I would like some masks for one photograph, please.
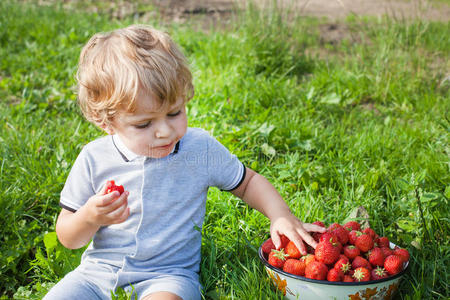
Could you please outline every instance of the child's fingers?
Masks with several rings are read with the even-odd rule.
[[[104,214],[108,214],[116,210],[127,203],[127,198],[130,192],[126,191],[116,199],[113,199],[112,202],[111,202],[106,205],[102,207],[103,211]]]
[[[309,245],[314,248],[317,246],[317,243],[312,236],[308,233],[306,228],[303,227],[302,229],[298,229],[298,232],[303,240],[305,242]],[[304,223],[303,225],[305,225]]]
[[[116,220],[113,222],[116,224],[122,223],[123,222],[129,217],[130,213],[130,209],[129,207],[125,207],[127,208],[123,210],[122,214],[118,216]]]
[[[302,255],[306,255],[307,253],[307,251],[302,237],[301,234],[296,233],[292,239],[290,239],[295,245]]]
[[[121,204],[121,205],[107,214],[108,219],[111,220],[111,223],[118,223],[118,220],[120,220],[126,212],[128,209],[127,203],[126,201],[122,203]],[[117,202],[119,202],[118,200]],[[121,200],[120,202],[122,202]]]
[[[308,232],[317,232],[322,233],[326,231],[326,228],[321,226],[309,223],[303,223],[303,228]]]
[[[105,183],[102,188],[99,194],[102,195],[106,195],[107,187],[107,181],[105,181]]]
[[[271,234],[272,241],[276,249],[277,249],[278,251],[281,246],[281,239],[280,235],[276,232],[273,234]]]
[[[114,191],[105,195],[102,195],[98,197],[98,201],[96,202],[96,206],[99,207],[103,207],[107,206],[117,198],[120,194],[118,191]]]

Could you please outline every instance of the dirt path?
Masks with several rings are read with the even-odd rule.
[[[309,16],[326,17],[331,20],[335,20],[344,18],[349,15],[358,15],[377,16],[388,15],[397,19],[408,18],[417,18],[447,22],[450,20],[450,5],[442,0],[277,0],[276,3],[280,8],[291,9],[295,14]],[[163,13],[175,19],[184,19],[194,14],[206,14],[212,16],[228,15],[237,7],[244,7],[249,0],[153,0],[152,2],[161,9]],[[274,0],[252,0],[261,8],[273,8]]]

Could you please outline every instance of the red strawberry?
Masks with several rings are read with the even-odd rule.
[[[306,266],[304,263],[297,259],[287,259],[284,264],[283,267],[283,271],[284,271],[291,274],[302,276],[305,274],[305,270]]]
[[[261,247],[262,251],[267,255],[271,252],[272,249],[276,249],[271,238],[270,238],[264,242]]]
[[[323,242],[318,243],[315,250],[315,256],[316,260],[322,262],[326,264],[332,264],[336,262],[339,259],[340,251],[338,246],[337,243],[332,243],[327,241],[323,241]]]
[[[388,238],[386,237],[379,237],[376,241],[376,242],[380,248],[385,247],[389,248],[390,243]]]
[[[315,250],[312,246],[308,245],[306,245],[306,250],[308,254],[314,254]]]
[[[328,271],[327,278],[328,281],[335,281],[333,282],[341,281],[343,280],[344,274],[341,270],[333,268]]]
[[[324,263],[316,261],[314,261],[307,265],[305,271],[305,277],[312,279],[321,280],[322,280],[326,279],[327,275],[328,269]]]
[[[114,180],[110,180],[106,182],[106,194],[116,191],[118,191],[121,195],[124,191],[124,187],[122,185],[118,186],[116,185]]]
[[[317,243],[320,242],[320,239],[323,234],[324,233],[314,232],[312,235],[312,236]]]
[[[384,267],[387,272],[391,275],[394,275],[402,271],[403,267],[403,259],[396,255],[391,255],[387,257],[384,262]]]
[[[366,252],[371,249],[372,249],[374,245],[373,239],[369,234],[365,234],[365,233],[357,237],[355,244],[355,246],[359,248],[362,252]]]
[[[306,255],[301,257],[300,260],[304,260],[305,261],[305,265],[307,266],[312,262],[316,261],[315,257],[316,256],[312,254],[308,254]]]
[[[329,232],[326,232],[321,235],[319,242],[327,241],[330,242],[335,243],[339,241],[337,236],[333,233]]]
[[[283,249],[279,250],[272,250],[269,254],[269,256],[268,263],[274,267],[282,269],[284,264],[286,260],[286,256],[288,256],[285,254]]]
[[[344,254],[347,258],[352,259],[360,255],[360,249],[352,245],[348,245],[344,247]]]
[[[357,237],[361,235],[362,233],[362,232],[354,230],[352,230],[349,234],[349,243],[353,245],[355,245],[355,244]]]
[[[344,228],[350,232],[350,231],[354,230],[359,231],[360,229],[361,228],[359,223],[355,221],[350,221],[346,223],[343,226]]]
[[[347,257],[342,255],[341,256],[335,264],[333,268],[341,270],[344,274],[348,272],[351,266]]]
[[[302,256],[300,252],[296,246],[295,246],[294,242],[290,241],[289,242],[284,249],[286,254],[287,254],[289,258],[293,258],[297,259],[301,257]]]
[[[354,280],[359,282],[362,281],[369,281],[370,279],[370,275],[371,275],[369,270],[363,267],[358,267],[360,268],[355,269],[353,276]]]
[[[373,249],[368,252],[368,259],[372,266],[383,266],[385,257],[383,252],[380,248],[376,247],[373,248]]]
[[[338,227],[331,231],[333,233],[337,236],[339,242],[343,245],[345,245],[348,241],[349,240],[348,231],[342,227]]]
[[[351,277],[353,276],[348,275],[344,275],[343,282],[354,282],[353,278]]]
[[[377,235],[376,236],[376,232],[373,229],[369,228],[364,228],[366,229],[362,230],[362,232],[371,236],[373,240],[374,239],[375,239]]]
[[[378,268],[373,269],[371,273],[371,276],[372,280],[376,280],[386,278],[388,277],[388,273],[386,271],[383,267],[376,267]]]
[[[323,227],[325,227],[324,223],[320,221],[316,221],[311,224],[317,225]]]
[[[394,250],[394,255],[396,255],[400,257],[405,263],[409,261],[410,255],[407,249],[399,248]]]
[[[385,257],[387,257],[394,254],[393,250],[389,249],[391,248],[386,247],[382,247],[380,248],[383,252]]]
[[[364,258],[360,256],[357,256],[352,262],[352,269],[356,270],[357,268],[362,267],[366,268],[371,270],[372,268],[369,262]]]
[[[339,224],[337,223],[333,223],[326,229],[330,232],[331,232],[337,228],[343,227]]]
[[[280,249],[281,247],[281,249],[286,247],[290,240],[285,235],[281,235],[280,237],[281,241]]]

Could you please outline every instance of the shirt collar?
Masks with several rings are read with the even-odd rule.
[[[132,161],[136,159],[141,157],[143,158],[146,156],[142,156],[135,153],[128,149],[117,134],[113,135],[112,136],[112,141],[117,150],[124,160],[126,162]],[[171,154],[175,154],[178,153],[180,142],[181,141],[178,141],[173,149],[172,148]]]

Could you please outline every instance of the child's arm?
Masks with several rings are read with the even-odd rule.
[[[68,248],[73,249],[81,248],[88,243],[101,226],[120,223],[126,220],[130,213],[127,203],[128,192],[126,190],[120,197],[118,191],[106,194],[106,184],[101,192],[88,199],[85,205],[75,212],[72,212],[63,208],[60,213],[56,225],[56,231],[58,238],[63,245]]]
[[[289,208],[281,196],[269,181],[264,177],[250,169],[246,167],[246,177],[240,186],[231,192],[236,196],[242,199],[251,207],[256,209],[269,218],[271,222],[271,226],[270,230],[273,243],[278,249],[281,244],[281,240],[280,235],[284,235],[294,242],[294,243],[300,251],[302,255],[306,255],[306,249],[303,241],[315,248],[317,244],[308,232],[324,232],[326,228],[308,223],[303,223],[291,213]]]

